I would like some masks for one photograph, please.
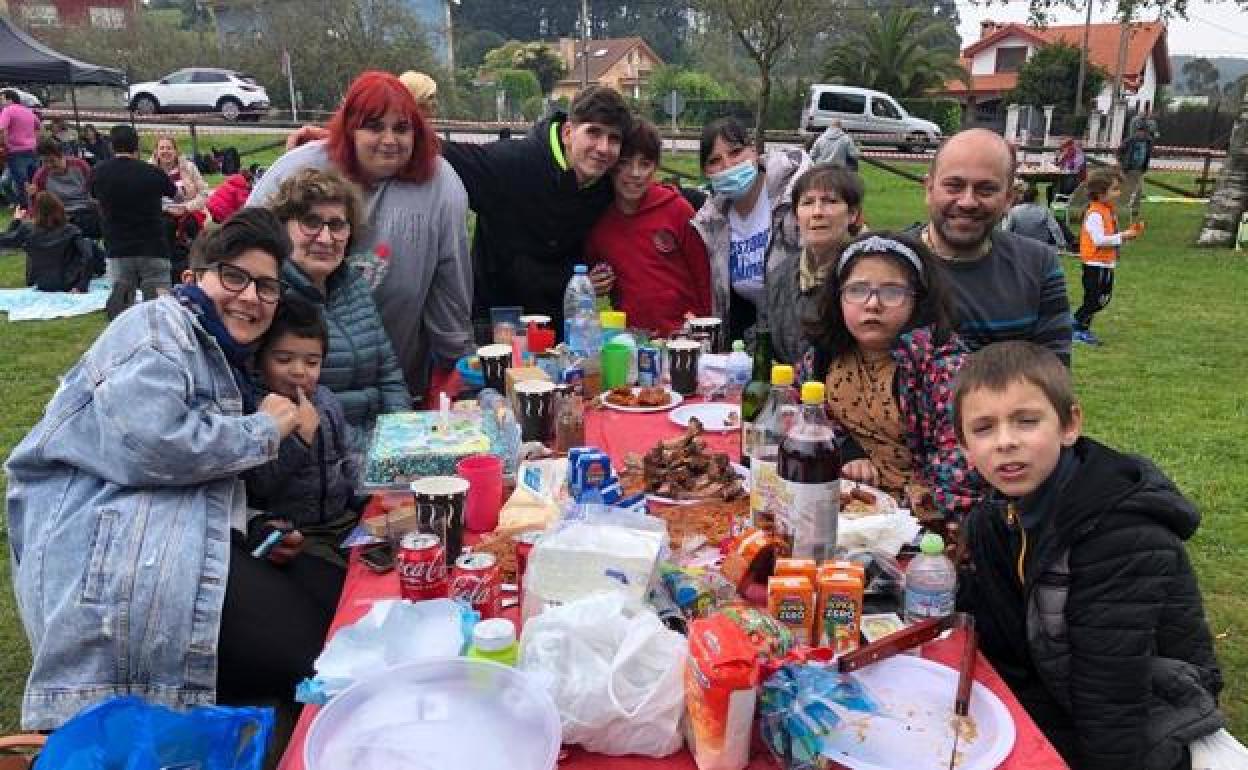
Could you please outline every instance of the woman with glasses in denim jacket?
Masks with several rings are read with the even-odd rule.
[[[346,260],[347,250],[360,226],[361,206],[354,186],[336,172],[309,168],[298,171],[283,181],[267,203],[284,225],[293,245],[291,259],[282,267],[282,277],[291,291],[320,308],[329,331],[329,341],[319,382],[333,392],[341,402],[351,436],[351,444],[359,451],[366,447],[370,429],[378,415],[412,408],[408,388],[367,281]]]
[[[819,300],[819,319],[806,330],[813,344],[802,360],[802,378],[825,381],[828,414],[842,436],[842,477],[876,486],[901,500],[910,484],[925,487],[939,511],[961,517],[982,494],[978,477],[969,470],[957,441],[951,408],[953,382],[966,351],[953,329],[950,291],[944,266],[918,241],[895,234],[877,233],[852,240],[829,267]]]
[[[311,672],[334,612],[332,602],[309,594],[304,570],[320,561],[300,553],[297,533],[270,535],[252,525],[240,473],[276,458],[280,442],[296,426],[296,405],[280,395],[258,396],[246,370],[252,349],[268,329],[281,296],[280,269],[291,248],[285,230],[270,211],[246,208],[197,243],[183,284],[157,300],[132,307],[112,322],[65,377],[40,421],[12,452],[7,463],[8,527],[18,608],[33,651],[22,707],[22,727],[35,730],[55,729],[83,708],[113,696],[134,695],[178,709],[244,696],[292,701],[294,683]],[[267,557],[251,555],[259,538],[271,541]]]

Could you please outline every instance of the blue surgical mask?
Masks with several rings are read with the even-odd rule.
[[[749,160],[738,165],[711,175],[709,178],[713,192],[734,201],[744,197],[751,189],[758,175],[757,161]]]

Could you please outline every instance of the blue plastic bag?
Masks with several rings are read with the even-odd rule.
[[[267,708],[234,708],[202,705],[184,713],[148,703],[139,697],[127,696],[114,698],[83,710],[50,736],[38,759],[37,767],[67,770],[261,770],[274,723],[273,709]]]
[[[868,714],[880,713],[878,702],[856,678],[838,672],[834,666],[811,663],[787,663],[763,683],[758,709],[761,736],[773,755],[786,770],[813,770],[827,765],[821,759],[821,740],[843,721],[832,707],[837,706],[845,710]]]

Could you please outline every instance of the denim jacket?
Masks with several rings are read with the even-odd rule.
[[[84,707],[115,695],[134,694],[178,709],[215,701],[219,627],[228,571],[231,526],[245,527],[246,507],[240,472],[276,458],[280,436],[273,418],[261,413],[243,416],[239,392],[220,347],[171,296],[133,307],[113,322],[66,375],[40,421],[12,452],[7,464],[8,525],[17,605],[31,644],[33,660],[21,711],[24,729],[55,729]]]

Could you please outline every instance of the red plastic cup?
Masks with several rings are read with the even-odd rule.
[[[462,459],[457,466],[457,474],[470,483],[465,506],[465,525],[468,530],[475,533],[483,533],[492,532],[498,525],[499,512],[502,505],[502,471],[503,467],[501,458],[490,454],[477,454]]]
[[[528,348],[529,352],[535,354],[544,352],[554,346],[555,334],[552,329],[544,329],[538,328],[534,322],[530,322],[527,332]]]

